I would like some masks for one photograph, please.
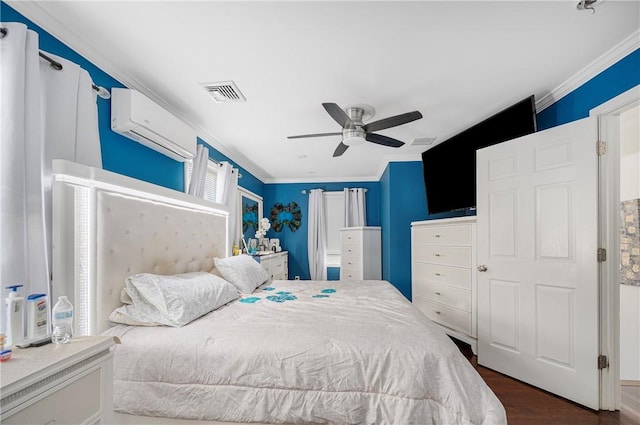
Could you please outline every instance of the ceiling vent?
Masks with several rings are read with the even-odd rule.
[[[224,81],[226,82],[206,83],[201,84],[208,93],[217,103],[238,102],[245,102],[246,99],[233,81]]]
[[[411,144],[413,146],[425,146],[430,145],[434,143],[436,139],[436,137],[424,137],[422,138],[415,138]]]

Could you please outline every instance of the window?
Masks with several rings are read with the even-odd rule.
[[[206,199],[215,202],[216,198],[217,176],[218,164],[212,160],[208,160],[208,164],[206,177],[205,182],[205,194],[204,199]],[[188,193],[188,189],[193,171],[193,160],[185,161],[185,193]]]
[[[344,193],[340,191],[338,192],[323,192],[323,196],[326,224],[326,235],[327,249],[325,259],[325,263],[327,267],[339,267],[341,255],[341,242],[340,229],[344,227]]]

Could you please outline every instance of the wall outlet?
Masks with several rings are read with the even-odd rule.
[[[300,280],[300,276],[298,275],[297,275],[293,278],[296,280]]]

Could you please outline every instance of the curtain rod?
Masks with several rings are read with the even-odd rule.
[[[92,88],[96,91],[98,96],[104,99],[109,99],[111,96],[110,92],[105,88],[92,83]],[[60,70],[64,67],[60,63],[51,58],[40,51],[39,52],[39,56],[49,62],[51,67],[56,70]],[[8,34],[8,29],[0,26],[0,39],[5,38]]]
[[[310,190],[303,189],[302,191],[301,189],[301,194],[309,194],[310,192]],[[366,192],[369,190],[366,188],[364,188],[364,192]],[[351,188],[350,188],[349,190],[355,190]],[[325,190],[321,189],[319,189],[323,191]]]

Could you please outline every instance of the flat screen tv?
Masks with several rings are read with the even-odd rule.
[[[422,162],[428,212],[432,214],[462,210],[471,210],[476,208],[476,150],[535,132],[537,127],[534,94],[431,148],[422,153]]]

